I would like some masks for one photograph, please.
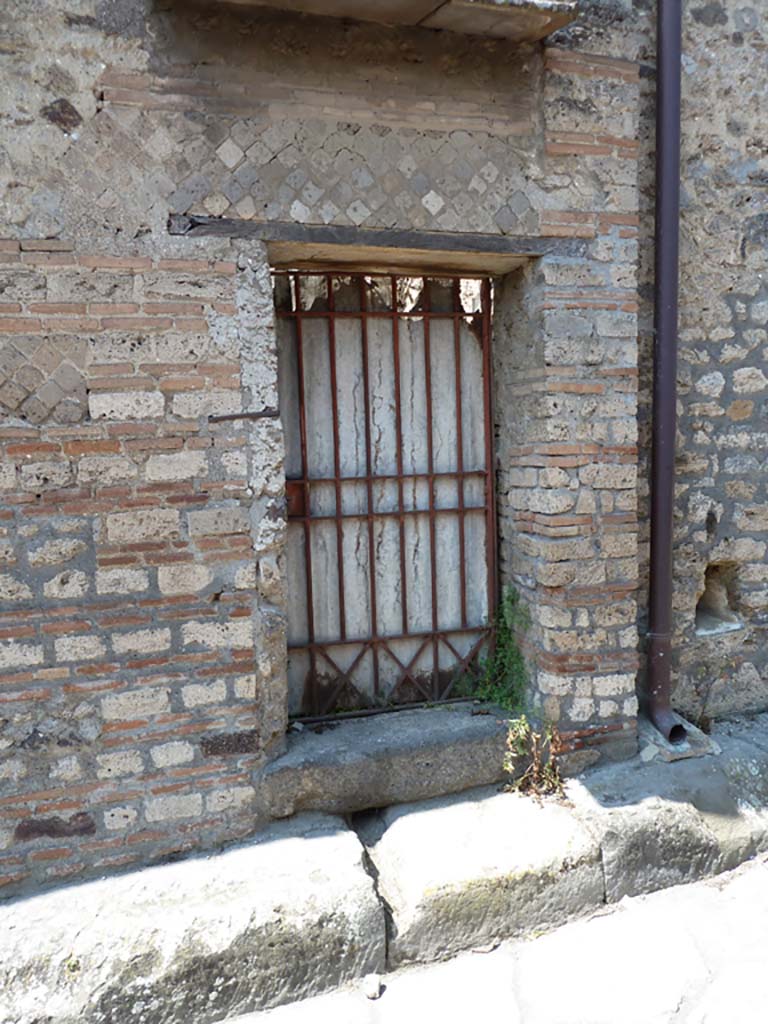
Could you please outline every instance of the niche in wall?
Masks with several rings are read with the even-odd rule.
[[[744,627],[738,612],[737,564],[730,562],[709,564],[705,572],[704,589],[698,601],[695,616],[695,633],[700,636],[707,636],[734,631]]]

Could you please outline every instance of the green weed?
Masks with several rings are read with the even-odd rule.
[[[474,674],[463,679],[457,691],[459,695],[471,696],[481,701],[494,704],[513,714],[519,713],[525,705],[528,678],[524,657],[518,640],[530,626],[530,617],[528,609],[521,601],[519,593],[511,586],[504,593],[495,617],[491,652],[487,657],[479,660]]]
[[[503,767],[510,777],[508,789],[540,797],[547,795],[564,796],[564,788],[556,755],[561,751],[562,742],[558,730],[553,726],[548,726],[539,731],[532,726],[526,716],[522,715],[510,721]]]

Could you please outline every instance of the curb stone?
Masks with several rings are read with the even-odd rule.
[[[505,1024],[755,1024],[768,1000],[768,978],[764,969],[768,902],[768,864],[764,856],[716,878],[622,901],[589,918],[567,923],[548,934],[531,939],[509,941],[492,950],[465,952],[450,960],[426,965],[410,965],[383,976],[383,998],[371,1005],[359,983],[310,1000],[237,1019],[232,1024],[398,1024],[424,1020],[452,1024],[503,1020]],[[651,966],[639,984],[638,965],[647,963],[652,950]]]
[[[733,868],[768,847],[768,714],[746,722],[724,723],[713,732],[713,754],[674,762],[634,760],[596,769],[566,783],[566,802],[543,801],[487,788],[445,798],[387,808],[360,830],[377,873],[378,891],[387,904],[390,917],[389,964],[430,961],[491,942],[545,931],[621,899],[704,878]]]
[[[734,733],[728,723],[712,732],[721,753],[692,760],[643,764],[638,759],[606,769],[601,768],[567,783],[566,792],[577,818],[592,832],[601,848],[607,902],[697,880],[735,867],[768,847],[768,725],[757,721],[751,730],[741,727]]]
[[[356,836],[337,818],[307,814],[268,829],[255,841],[209,857],[191,859],[109,879],[88,882],[0,906],[0,1021],[20,1024],[112,1024],[204,1024],[318,994],[385,967],[385,925],[383,912],[363,863],[363,850]]]
[[[568,809],[554,802],[539,803],[519,794],[503,793],[494,788],[390,808],[382,813],[383,834],[368,850],[377,873],[378,890],[391,914],[389,965],[440,959],[470,947],[488,944],[535,929],[547,929],[598,908],[605,901],[598,843]]]

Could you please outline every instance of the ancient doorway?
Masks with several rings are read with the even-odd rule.
[[[495,596],[495,533],[490,364],[490,281],[476,278],[278,271],[274,276],[279,348],[280,407],[286,443],[289,710],[292,715],[310,715],[450,700],[470,690],[474,670],[488,647]]]

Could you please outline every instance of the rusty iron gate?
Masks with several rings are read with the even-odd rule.
[[[279,344],[280,407],[286,435],[289,707],[292,715],[308,715],[449,700],[471,689],[476,667],[490,643],[496,584],[490,337],[490,281],[482,279],[285,271],[274,275]]]

